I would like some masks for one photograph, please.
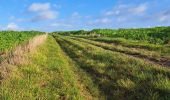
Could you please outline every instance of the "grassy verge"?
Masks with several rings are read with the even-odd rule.
[[[29,57],[29,62],[16,67],[11,74],[11,77],[8,78],[1,83],[0,88],[0,99],[3,100],[31,100],[35,100],[39,99],[44,100],[50,100],[65,99],[76,100],[85,98],[85,97],[81,91],[80,87],[77,84],[77,80],[74,73],[71,68],[69,62],[67,58],[62,51],[59,46],[52,37],[48,37],[47,41],[42,45],[35,51],[32,53],[26,55]]]

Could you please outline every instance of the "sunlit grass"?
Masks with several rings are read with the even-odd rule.
[[[146,62],[144,60],[133,58],[123,54],[106,50],[88,43],[82,42],[65,37],[66,38],[58,39],[60,44],[62,47],[73,60],[84,70],[94,79],[94,85],[95,83],[98,87],[99,85],[98,92],[99,91],[109,99],[136,99],[134,98],[143,99],[163,99],[168,100],[169,96],[170,97],[168,88],[166,88],[170,82],[169,77],[170,77],[170,73],[169,69],[156,65]],[[160,75],[163,77],[159,78],[156,77]]]
[[[85,98],[81,95],[79,87],[77,85],[77,81],[74,76],[75,76],[73,71],[71,69],[68,61],[65,57],[59,46],[52,37],[49,37],[46,42],[42,45],[37,50],[32,53],[31,53],[26,56],[29,56],[30,63],[26,63],[20,66],[10,74],[13,74],[11,75],[12,76],[3,81],[1,85],[0,86],[0,99],[3,100],[32,100],[39,99],[44,100],[49,99],[47,100],[68,99],[76,99],[74,100],[81,99]]]

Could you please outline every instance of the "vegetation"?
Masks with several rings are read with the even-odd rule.
[[[81,41],[87,42],[87,43],[95,45],[109,50],[120,52],[131,55],[135,55],[141,57],[152,59],[152,60],[155,59],[156,62],[160,61],[162,59],[166,59],[170,60],[170,48],[167,46],[161,45],[145,44],[144,44],[134,41],[133,42],[128,40],[120,39],[122,40],[116,39],[107,40],[107,38],[101,39],[103,38],[90,38],[92,39],[87,38],[83,39],[84,38],[78,38],[77,36],[75,37],[71,37],[71,38]],[[156,61],[157,58],[158,61]],[[123,40],[125,41],[120,41]]]
[[[170,27],[157,27],[155,28],[127,29],[120,29],[116,30],[108,29],[96,29],[89,31],[79,30],[81,31],[54,32],[46,38],[47,35],[42,35],[42,39],[36,39],[37,35],[41,35],[41,32],[10,32],[8,31],[0,32],[0,44],[0,52],[12,50],[11,51],[16,53],[15,48],[19,44],[27,44],[27,41],[34,40],[33,45],[29,43],[30,48],[34,47],[31,51],[27,50],[26,46],[22,47],[29,52],[22,52],[22,48],[18,48],[19,52],[10,59],[8,57],[6,62],[0,65],[0,100],[66,100],[137,100],[169,100],[170,96],[170,47],[169,43],[170,37]],[[17,61],[23,63],[9,63],[11,59],[15,59]],[[4,79],[2,76],[3,71],[9,74]]]
[[[170,27],[157,27],[153,28],[149,28],[133,29],[127,29],[111,30],[106,30],[108,29],[104,30],[106,29],[102,30],[98,29],[99,30],[93,30],[93,32],[106,36],[116,37],[120,37],[128,39],[139,40],[144,41],[148,41],[149,43],[160,44],[168,43],[170,38]]]
[[[139,55],[139,57],[151,58],[156,60],[156,59],[160,60],[162,56],[162,54],[152,51],[150,51],[142,49],[134,48],[130,48],[118,45],[109,44],[98,42],[93,41],[85,39],[77,38],[71,38],[73,39],[84,42],[94,45],[95,45],[97,46],[105,49],[114,51],[119,52],[126,54],[133,55]],[[170,56],[166,55],[163,57],[169,59],[169,57]]]
[[[81,93],[81,89],[78,85],[77,75],[75,73],[74,75],[73,67],[72,69],[73,64],[70,65],[69,60],[62,51],[59,46],[52,37],[49,37],[46,42],[42,45],[37,50],[32,53],[25,55],[29,57],[30,63],[26,63],[17,67],[9,78],[2,82],[0,88],[0,99],[3,100],[20,100],[27,99],[32,100],[39,99],[44,100],[46,99],[51,100],[64,99],[68,99],[73,100],[73,99],[77,100],[82,99],[88,97],[88,95],[84,95]]]
[[[90,87],[90,91],[94,91],[91,93],[100,93],[100,95],[94,94],[92,94],[98,97],[98,96],[102,96],[102,98],[109,99],[124,99],[128,100],[139,99],[144,100],[157,99],[168,100],[170,90],[168,90],[168,87],[170,83],[169,77],[170,79],[170,70],[167,68],[165,68],[155,64],[144,61],[146,60],[130,57],[127,55],[112,51],[109,51],[91,44],[81,41],[74,40],[69,37],[65,37],[55,36],[61,46],[66,53],[75,61],[77,65],[79,65],[82,70],[86,71],[87,74],[90,75],[93,80],[93,84],[89,85]],[[92,86],[97,86],[98,88],[99,89],[94,89],[97,87],[91,87]]]
[[[99,36],[116,37],[116,38],[119,37],[127,39],[136,40],[144,41],[155,44],[168,44],[170,39],[170,27],[156,27],[154,28],[148,28],[132,29],[120,29],[116,30],[110,29],[95,29],[91,31],[82,31],[84,30],[77,31],[61,32],[56,32],[54,33],[58,33],[62,35],[71,35],[69,34],[76,35],[84,35]]]
[[[35,36],[35,35],[39,35],[43,33],[42,32],[30,31],[19,32],[17,31],[1,31],[0,34],[0,53],[8,50],[11,49],[17,45],[27,41],[31,38]]]

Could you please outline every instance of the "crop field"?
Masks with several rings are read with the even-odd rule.
[[[15,46],[26,41],[31,38],[39,34],[43,34],[40,32],[33,32],[35,31],[29,32],[28,31],[22,32],[8,31],[3,31],[1,32],[0,33],[0,52],[3,52],[13,48]]]
[[[1,62],[7,57],[3,57],[7,55],[7,51],[8,52],[15,48],[17,45],[25,43],[30,39],[37,35],[43,34],[41,33],[43,32],[39,32],[29,31],[31,32],[27,31],[22,32],[12,31],[4,31],[0,32],[0,62]]]
[[[124,44],[113,44],[101,41],[95,41],[99,38],[87,38],[83,37],[79,38],[78,36],[74,37],[75,36],[55,36],[54,36],[61,47],[72,60],[82,69],[88,74],[93,81],[93,84],[85,84],[94,97],[99,98],[104,98],[116,100],[119,99],[123,100],[128,99],[126,100],[142,99],[151,100],[160,99],[165,100],[170,98],[169,89],[168,90],[170,83],[169,78],[170,70],[166,67],[170,67],[168,51],[166,52],[169,48],[159,46],[153,46],[153,48],[153,50],[143,48],[137,45],[130,47],[132,45]],[[160,52],[154,49],[155,48],[165,48],[165,52]],[[95,87],[90,87],[93,86],[95,83]],[[98,87],[96,90],[96,86]]]
[[[40,39],[35,39],[39,44],[35,50],[27,52],[22,56],[21,56],[23,63],[15,64],[0,64],[0,100],[169,100],[170,96],[170,43],[170,27],[156,27],[158,28],[138,29],[122,29],[118,30],[104,29],[97,29],[90,31],[75,31],[57,32],[49,33],[40,44]],[[4,33],[0,31],[0,36],[4,36],[0,39],[3,45],[0,44],[1,52],[6,51],[8,54],[11,49],[15,49],[19,45],[23,45],[27,44],[27,41],[38,35],[40,36],[45,34],[38,32],[34,32],[28,35],[27,32],[15,32],[7,33],[10,35],[4,35]],[[10,73],[5,77],[2,68],[5,66],[13,69],[5,71],[5,73]]]

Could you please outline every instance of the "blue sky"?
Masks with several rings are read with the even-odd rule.
[[[77,30],[81,29],[90,30],[96,28],[128,28],[147,27],[162,26],[166,26],[170,25],[170,1],[168,0],[112,0],[0,0],[0,30],[33,30],[48,31],[71,30]]]

